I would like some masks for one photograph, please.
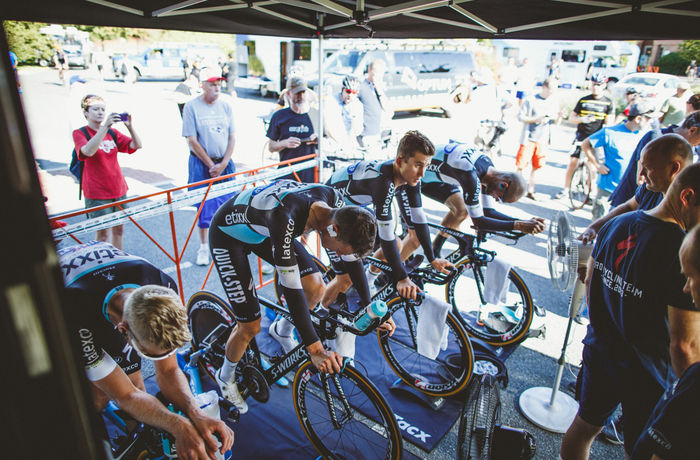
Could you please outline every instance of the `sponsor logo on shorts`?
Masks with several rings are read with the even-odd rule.
[[[237,273],[233,266],[230,254],[228,250],[223,248],[213,248],[212,251],[214,260],[223,286],[229,301],[233,303],[244,303],[246,300],[245,292]]]

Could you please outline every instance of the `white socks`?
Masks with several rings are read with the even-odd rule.
[[[283,337],[287,337],[291,336],[294,328],[294,325],[284,317],[280,317],[276,322],[275,326],[275,330],[277,334]]]
[[[365,272],[366,278],[371,287],[371,285],[372,285],[379,275],[381,273],[376,273],[369,269],[369,266]]]
[[[225,357],[223,365],[221,369],[220,376],[221,380],[225,382],[233,382],[235,379],[235,372],[238,362],[232,362],[226,357]]]

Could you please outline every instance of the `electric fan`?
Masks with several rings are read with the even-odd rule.
[[[561,354],[553,387],[534,387],[524,391],[520,396],[519,401],[520,410],[526,418],[539,427],[557,433],[564,433],[573,421],[578,409],[578,403],[568,395],[558,392],[566,357],[566,350],[573,320],[579,310],[585,291],[585,286],[578,278],[577,274],[579,266],[586,266],[593,245],[584,245],[575,238],[575,228],[572,223],[570,215],[564,211],[560,211],[550,225],[548,244],[548,262],[551,279],[557,289],[564,291],[574,287],[569,306],[569,316]]]
[[[458,460],[529,460],[535,455],[535,444],[534,437],[527,431],[498,424],[501,407],[499,380],[494,375],[485,374],[472,379],[469,387],[467,399],[461,414],[458,435],[457,456]]]

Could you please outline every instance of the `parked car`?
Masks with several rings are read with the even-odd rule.
[[[63,45],[63,50],[65,54],[67,63],[69,67],[79,67],[84,69],[88,67],[89,61],[83,53],[83,48],[79,45]]]
[[[616,103],[620,103],[624,98],[626,89],[630,87],[634,87],[644,99],[654,104],[656,108],[660,108],[666,99],[676,93],[677,86],[680,81],[678,77],[671,74],[643,72],[641,73],[633,73],[624,77],[610,88],[611,93],[615,99]]]
[[[450,91],[468,78],[471,71],[476,69],[475,59],[471,52],[464,50],[416,50],[390,49],[388,50],[341,50],[329,57],[324,69],[325,75],[324,84],[332,91],[339,89],[340,84],[345,75],[352,74],[363,80],[370,63],[376,59],[383,59],[387,65],[387,71],[384,78],[386,94],[395,111],[417,111],[425,109],[441,109],[447,111],[446,107]],[[315,81],[309,83],[315,87]]]

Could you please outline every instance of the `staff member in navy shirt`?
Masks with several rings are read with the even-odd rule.
[[[279,152],[281,161],[302,157],[316,152],[317,138],[310,118],[308,114],[309,104],[307,97],[307,82],[303,78],[296,76],[288,79],[287,84],[287,95],[290,106],[275,112],[270,121],[267,136],[270,140],[269,147],[270,152]],[[311,183],[316,182],[314,168],[311,168],[296,172],[301,182]],[[294,174],[282,178],[296,180]]]
[[[656,403],[672,382],[694,362],[700,361],[700,311],[693,305],[692,298],[683,292],[686,281],[682,274],[678,254],[686,230],[700,222],[700,163],[686,168],[675,178],[662,202],[650,211],[638,211],[615,218],[602,228],[588,264],[586,281],[590,323],[584,342],[583,365],[579,378],[582,382],[579,411],[563,438],[560,453],[562,460],[587,459],[591,445],[606,420],[621,402],[625,423],[623,428],[626,453],[630,453]]]
[[[689,367],[664,398],[659,401],[641,436],[635,445],[631,460],[679,460],[697,457],[697,442],[695,437],[700,431],[700,419],[696,416],[700,406],[700,362],[696,362]],[[682,272],[688,278],[683,292],[691,294],[696,307],[700,307],[700,226],[696,226],[684,239],[679,254]]]

